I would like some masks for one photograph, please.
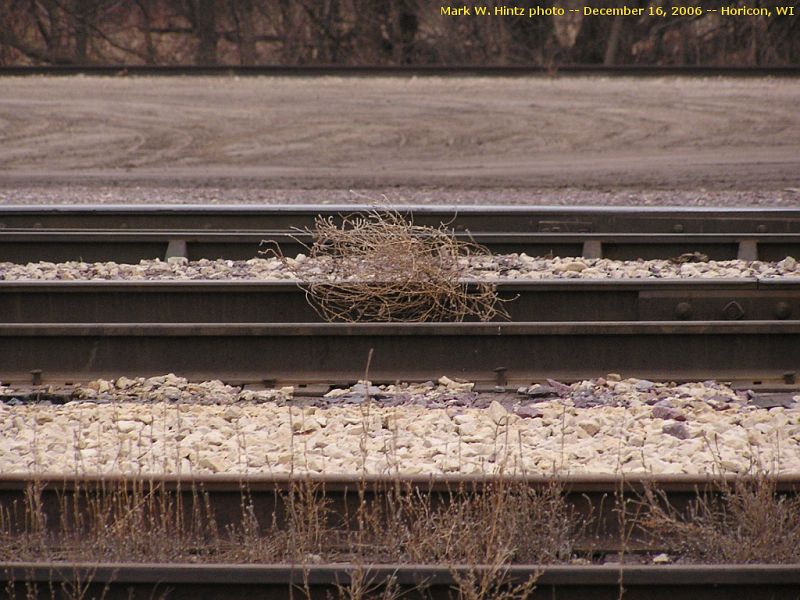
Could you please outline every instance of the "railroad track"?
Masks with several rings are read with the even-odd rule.
[[[657,380],[728,380],[777,391],[795,390],[800,343],[800,281],[739,279],[733,280],[546,281],[499,284],[499,293],[509,302],[511,321],[485,323],[359,324],[321,323],[296,283],[192,281],[0,282],[0,346],[14,350],[3,355],[0,381],[62,382],[175,372],[190,379],[219,378],[232,383],[298,384],[298,395],[309,393],[314,384],[351,383],[363,378],[367,361],[374,383],[434,379],[445,374],[478,382],[476,389],[494,391],[547,378],[578,380],[611,372]],[[800,248],[800,211],[502,209],[491,215],[484,209],[413,208],[416,223],[435,225],[446,221],[461,237],[485,242],[495,251],[549,252],[555,248],[586,257],[670,257],[699,250],[713,258],[780,259]],[[5,208],[0,211],[0,259],[31,260],[80,258],[130,260],[167,256],[252,258],[261,239],[277,241],[288,255],[294,250],[290,227],[310,227],[316,214],[333,217],[354,207],[238,208]],[[558,480],[566,504],[578,519],[595,519],[596,527],[581,541],[580,552],[603,565],[513,565],[504,573],[510,583],[538,576],[537,597],[566,599],[586,596],[640,598],[687,596],[699,598],[797,598],[800,576],[796,565],[677,565],[613,564],[625,525],[618,515],[653,480],[610,477],[565,477]],[[448,598],[459,574],[486,566],[314,564],[303,567],[281,564],[86,564],[62,562],[0,563],[0,585],[23,594],[38,582],[37,597],[50,598],[50,585],[80,586],[106,598],[150,598],[161,589],[171,588],[170,598],[285,598],[292,587],[307,585],[312,597],[325,598],[360,573],[377,586],[393,577],[407,597]],[[182,479],[161,476],[143,481],[190,504],[201,498],[221,528],[235,523],[245,505],[260,514],[273,514],[288,480],[217,476]],[[17,511],[31,506],[25,490],[36,485],[45,527],[57,527],[61,516],[82,514],[63,510],[69,492],[93,493],[131,484],[126,479],[38,475],[0,477],[0,508]],[[360,503],[384,493],[387,480],[326,479],[323,492],[336,515],[353,515]],[[657,476],[655,483],[673,506],[683,507],[703,493],[720,493],[720,480]],[[476,494],[486,482],[442,477],[407,482],[446,503],[453,486],[472,486]],[[632,556],[652,554],[656,549],[631,533],[626,542]],[[795,494],[800,486],[795,476],[777,480],[779,493]],[[554,485],[553,478],[527,478],[526,486]]]
[[[172,589],[169,598],[250,598],[255,593],[264,598],[285,598],[292,585],[308,591],[313,598],[325,598],[358,577],[364,577],[375,588],[394,580],[406,597],[448,598],[460,575],[485,572],[510,584],[521,584],[534,575],[537,579],[536,598],[575,598],[593,594],[600,598],[619,598],[621,583],[627,599],[682,594],[697,598],[725,598],[743,594],[750,598],[795,598],[800,572],[792,565],[652,565],[648,558],[662,550],[619,518],[621,508],[634,515],[636,502],[646,486],[654,486],[674,508],[683,509],[702,494],[717,494],[740,479],[684,477],[635,477],[623,482],[613,476],[575,477],[504,479],[506,485],[522,484],[542,491],[557,486],[573,519],[592,522],[575,542],[574,552],[590,564],[510,565],[498,573],[487,566],[360,563],[310,564],[220,564],[203,557],[202,564],[73,563],[68,561],[0,563],[0,585],[41,584],[37,597],[48,598],[50,584],[71,586],[79,582],[91,593],[103,593],[105,598],[150,598],[157,589]],[[36,487],[37,506],[54,543],[66,519],[81,522],[78,514],[90,514],[99,494],[117,498],[115,505],[126,506],[115,494],[115,489],[186,515],[208,512],[219,532],[241,525],[243,510],[268,523],[277,514],[277,525],[284,526],[286,495],[299,481],[285,478],[250,478],[244,482],[235,477],[191,478],[166,477],[137,480],[93,477],[53,477],[0,477],[0,505],[12,519],[32,503],[24,490]],[[323,492],[336,524],[355,523],[360,506],[383,501],[396,489],[430,498],[434,505],[447,506],[459,493],[486,494],[499,480],[491,478],[442,477],[388,480],[377,478],[321,478],[313,480],[318,492]],[[777,493],[794,494],[800,491],[800,480],[782,477],[774,482]],[[159,500],[159,494],[167,494],[168,501]]]
[[[402,208],[413,216],[415,224],[437,226],[445,223],[459,238],[485,244],[494,253],[524,252],[532,256],[548,255],[627,260],[670,258],[689,252],[700,252],[712,259],[776,260],[800,255],[800,211],[783,209],[663,209],[523,207],[440,207],[412,206]],[[203,258],[248,259],[258,256],[262,240],[278,246],[287,256],[299,253],[312,238],[304,229],[313,228],[315,217],[332,218],[371,209],[363,206],[331,206],[251,207],[242,205],[218,207],[167,206],[163,207],[78,206],[0,207],[0,261],[20,262],[39,261],[63,262],[72,260],[134,262],[144,259],[184,256],[192,260]]]
[[[248,281],[134,282],[0,282],[0,340],[17,351],[4,362],[1,378],[6,381],[27,381],[32,371],[44,374],[45,380],[67,381],[120,375],[153,375],[171,371],[195,378],[210,374],[231,381],[322,383],[359,380],[372,350],[371,376],[377,381],[426,380],[445,374],[503,386],[549,377],[575,380],[618,371],[641,377],[674,380],[720,378],[748,382],[793,384],[800,350],[800,283],[777,279],[710,280],[537,281],[498,284],[512,321],[492,323],[362,324],[324,324],[305,300],[303,290],[293,283]],[[408,207],[416,223],[434,226],[445,223],[460,235],[483,241],[497,252],[513,244],[533,254],[565,248],[587,256],[674,256],[684,251],[701,251],[718,258],[782,258],[800,250],[800,210],[581,209],[510,207],[500,209]],[[190,258],[253,257],[262,239],[278,242],[286,253],[292,252],[292,228],[312,227],[315,218],[370,210],[366,207],[114,207],[5,207],[0,210],[0,256],[22,260],[127,259],[182,255]]]

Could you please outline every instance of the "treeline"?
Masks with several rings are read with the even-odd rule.
[[[707,65],[775,66],[800,64],[800,27],[797,17],[723,17],[718,13],[661,17],[588,17],[568,12],[564,17],[442,17],[440,6],[537,6],[541,2],[515,0],[249,0],[0,0],[0,65],[78,64],[177,65],[478,65],[532,65],[555,66],[560,64]],[[660,6],[667,9],[687,2],[623,0],[562,0],[554,4],[566,8],[584,6]],[[793,6],[800,17],[798,2],[750,1],[725,4],[768,7]]]

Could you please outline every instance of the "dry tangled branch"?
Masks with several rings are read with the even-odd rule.
[[[310,303],[325,320],[352,322],[403,322],[462,321],[468,317],[487,322],[496,316],[507,317],[493,285],[486,283],[466,283],[463,279],[466,274],[469,258],[489,254],[487,249],[477,244],[459,241],[443,225],[439,227],[417,226],[396,211],[385,209],[375,210],[365,215],[344,216],[339,224],[331,218],[316,220],[308,259],[292,266],[299,278],[304,281]]]

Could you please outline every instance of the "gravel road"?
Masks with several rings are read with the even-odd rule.
[[[385,196],[394,203],[623,204],[754,205],[787,206],[800,204],[800,81],[794,79],[660,78],[342,78],[153,78],[33,77],[0,79],[0,203],[231,202],[360,202]]]

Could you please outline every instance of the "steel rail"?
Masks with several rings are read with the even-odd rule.
[[[275,281],[103,281],[0,281],[0,322],[10,324],[35,323],[248,323],[310,323],[323,321],[307,300],[305,291],[299,283]],[[511,321],[539,322],[608,321],[786,320],[800,316],[800,279],[765,279],[743,278],[737,279],[542,280],[497,282],[496,288]]]
[[[595,209],[568,209],[552,207],[413,207],[403,207],[417,224],[437,227],[445,224],[460,239],[482,243],[495,253],[525,252],[530,255],[583,256],[589,258],[633,259],[670,258],[688,252],[700,252],[712,259],[779,260],[791,255],[800,255],[800,210],[777,210]],[[68,260],[135,262],[141,260],[167,257],[246,259],[258,256],[258,250],[278,246],[286,256],[302,252],[312,239],[308,232],[317,217],[338,219],[344,214],[362,214],[370,209],[364,206],[230,207],[84,207],[0,207],[0,261],[22,262],[41,261],[63,262]]]
[[[800,209],[785,208],[711,207],[618,207],[600,206],[578,207],[549,206],[439,205],[400,205],[395,207],[400,213],[412,216],[415,224],[436,226],[443,222],[457,231],[490,232],[578,232],[582,230],[597,233],[800,233]],[[48,229],[211,230],[263,231],[311,227],[317,216],[335,218],[342,215],[362,214],[380,207],[360,204],[250,205],[4,205],[0,206],[0,228]]]
[[[356,475],[346,476],[314,475],[303,476],[231,475],[220,474],[211,476],[149,475],[132,476],[56,474],[0,475],[0,507],[4,512],[8,532],[24,530],[27,510],[33,498],[49,529],[57,534],[74,513],[115,498],[145,496],[179,514],[195,514],[207,512],[220,531],[238,528],[245,516],[244,507],[261,522],[285,525],[286,500],[293,491],[324,497],[331,512],[331,527],[352,521],[364,504],[381,504],[400,495],[428,500],[433,506],[443,506],[467,496],[506,490],[530,490],[545,494],[560,494],[566,512],[574,523],[583,523],[576,537],[576,552],[592,555],[618,552],[624,543],[626,551],[644,552],[657,550],[654,542],[638,529],[621,531],[620,511],[624,508],[629,521],[641,511],[645,490],[650,490],[676,510],[682,511],[701,498],[706,500],[734,490],[741,485],[759,486],[770,485],[779,496],[800,494],[800,477],[786,475],[763,477],[735,475],[624,475],[583,475],[469,476],[455,475],[401,476]]]
[[[64,65],[0,66],[0,76],[65,75],[94,75],[117,76],[121,75],[142,76],[269,76],[292,77],[344,76],[353,77],[388,76],[400,77],[445,76],[517,77],[567,75],[632,76],[679,76],[788,77],[800,76],[800,68],[794,65],[753,67],[747,66],[679,65],[626,65],[608,66],[597,64],[529,65],[432,65],[396,66],[302,65],[293,66],[279,65],[246,66],[236,65],[206,66],[184,65],[142,65],[109,64],[105,65]]]
[[[257,598],[282,600],[293,596],[302,597],[304,588],[311,592],[310,598],[331,598],[356,578],[368,583],[368,588],[379,589],[392,581],[399,586],[403,598],[452,598],[454,589],[466,575],[483,573],[490,578],[501,577],[509,585],[521,584],[532,578],[536,580],[536,589],[531,599],[567,600],[579,598],[616,599],[623,595],[628,600],[650,600],[654,598],[693,598],[699,600],[734,598],[781,600],[796,600],[800,582],[800,568],[796,565],[602,565],[584,566],[550,565],[514,565],[500,571],[489,566],[456,565],[452,566],[372,564],[294,565],[191,564],[73,563],[0,563],[0,582],[24,594],[26,583],[41,583],[36,598],[50,598],[50,582],[59,590],[61,584],[74,585],[79,581],[89,594],[100,594],[108,600],[150,598],[159,590],[171,589],[170,598],[224,599],[229,600]]]
[[[0,379],[4,381],[29,381],[31,370],[43,372],[45,380],[72,381],[98,377],[139,376],[176,372],[193,379],[214,376],[229,381],[353,382],[363,378],[367,357],[371,355],[370,378],[381,382],[429,380],[446,374],[478,382],[528,382],[551,377],[568,380],[583,379],[610,372],[622,372],[629,376],[666,380],[700,380],[712,378],[741,381],[781,381],[797,372],[800,353],[800,320],[775,321],[615,322],[344,324],[319,323],[227,324],[193,323],[144,323],[0,324],[0,346],[15,349],[4,356]]]
[[[272,495],[276,491],[285,491],[298,482],[318,484],[327,493],[357,494],[361,487],[372,493],[386,490],[397,484],[425,491],[447,493],[459,488],[478,491],[500,484],[522,484],[541,490],[555,484],[573,494],[613,494],[623,490],[627,493],[641,491],[649,485],[670,493],[686,494],[701,491],[720,491],[739,483],[757,483],[763,479],[756,476],[729,474],[630,474],[623,477],[610,474],[536,475],[456,475],[452,474],[393,476],[366,474],[354,476],[330,475],[236,475],[232,474],[190,475],[167,474],[135,476],[36,472],[27,474],[0,473],[0,492],[21,491],[33,484],[45,491],[100,490],[139,482],[172,491],[190,490],[193,486],[208,492],[233,493],[263,493]],[[776,491],[800,493],[800,476],[783,474],[770,476],[767,480],[775,485]]]

